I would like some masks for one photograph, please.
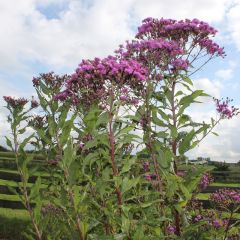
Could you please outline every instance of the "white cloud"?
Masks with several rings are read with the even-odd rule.
[[[183,1],[173,0],[166,1],[152,0],[148,1],[144,0],[137,0],[135,5],[134,10],[137,16],[144,17],[152,16],[157,17],[178,18],[178,19],[183,18],[198,18],[207,21],[211,22],[216,21],[220,21],[223,19],[226,7],[233,1],[229,0],[210,0],[212,1],[206,0],[187,0]]]
[[[240,9],[240,2],[239,0],[234,2],[236,3],[230,9],[227,14],[227,18],[228,28],[230,32],[232,39],[236,45],[239,51],[240,49],[240,40],[239,42],[240,36],[240,13],[239,15]]]
[[[233,76],[233,69],[229,69],[231,68],[227,69],[222,69],[217,71],[215,75],[220,78],[224,80],[228,80],[232,78]]]
[[[191,150],[188,154],[191,158],[195,158],[199,156],[207,157],[211,157],[211,159],[215,161],[238,162],[240,159],[240,151],[239,153],[240,145],[239,138],[240,132],[240,128],[238,127],[240,122],[240,116],[237,116],[232,119],[228,120],[224,120],[213,130],[219,134],[218,137],[212,134],[208,135],[200,144],[200,145],[193,150]],[[195,112],[194,118],[198,120],[204,120],[206,121],[212,117],[216,115],[213,110],[208,112]]]
[[[215,80],[211,80],[207,78],[201,78],[194,80],[194,83],[195,89],[205,90],[203,91],[213,97],[218,98],[220,98],[221,94],[221,89],[222,91],[223,86],[220,81]]]
[[[169,2],[153,0],[148,1],[144,0],[123,0],[117,4],[115,1],[107,0],[84,1],[78,0],[19,0],[17,4],[14,0],[0,1],[0,25],[1,29],[0,42],[0,52],[2,57],[0,61],[0,68],[14,68],[29,61],[34,63],[36,61],[56,68],[60,68],[66,66],[73,68],[77,65],[80,59],[97,56],[103,56],[110,53],[121,43],[134,36],[134,31],[133,26],[140,23],[142,19],[148,16],[160,17],[185,18],[192,18],[197,17],[206,21],[219,21],[223,19],[224,15],[224,10],[229,1],[225,0],[203,0],[197,1],[187,0],[184,2],[173,0]],[[44,7],[53,8],[57,5],[64,5],[66,8],[59,13],[59,18],[55,19],[49,19],[39,10],[39,6]]]
[[[37,4],[29,0],[20,0],[17,5],[13,0],[0,3],[0,23],[1,31],[0,42],[2,59],[0,66],[2,68],[19,65],[19,60],[23,61],[34,61],[60,68],[67,66],[74,68],[79,62],[83,58],[108,55],[122,42],[131,36],[130,22],[131,18],[129,14],[129,5],[128,1],[121,1],[121,5],[117,5],[112,1],[96,1],[92,7],[88,8],[80,1],[70,1],[67,9],[62,12],[59,19],[49,19],[37,10]]]

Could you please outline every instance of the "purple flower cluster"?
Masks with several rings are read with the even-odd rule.
[[[225,49],[221,48],[220,47],[218,44],[214,42],[210,39],[201,39],[203,40],[199,40],[199,46],[203,49],[205,48],[208,53],[212,55],[216,54],[220,56],[224,56],[225,55],[224,50]]]
[[[183,49],[179,45],[176,41],[167,40],[159,38],[160,39],[133,40],[135,41],[129,42],[127,41],[126,47],[120,45],[120,49],[115,52],[124,58],[133,58],[147,66],[149,62],[154,63],[162,71],[168,70],[168,63],[170,63],[170,59],[175,59],[176,56],[181,55],[185,53]],[[180,62],[178,61],[174,62],[173,60],[172,64],[175,68],[180,66]],[[184,66],[184,68],[188,66]],[[184,62],[184,60],[181,61]],[[181,67],[182,68],[183,63]]]
[[[214,100],[216,104],[216,108],[217,112],[222,116],[220,117],[230,119],[234,116],[239,114],[240,113],[238,108],[236,108],[233,106],[229,106],[230,102],[232,102],[233,101],[228,98],[224,101],[224,100],[215,99],[214,97]]]
[[[96,58],[93,60],[83,60],[79,65],[76,71],[66,83],[66,90],[56,95],[56,99],[65,100],[69,98],[76,104],[81,103],[85,106],[89,106],[95,102],[104,101],[109,95],[109,84],[116,86],[120,91],[122,87],[123,88],[129,87],[129,89],[133,89],[140,90],[142,87],[146,77],[147,71],[143,68],[141,64],[134,60],[119,59],[110,55],[109,57],[102,59]],[[131,102],[133,100],[130,95],[126,96],[126,93],[121,95],[120,100],[125,101]],[[134,99],[133,104],[137,104],[136,98]]]
[[[45,116],[41,116],[37,115],[35,116],[33,116],[28,122],[29,125],[34,127],[35,128],[39,128],[37,129],[43,128],[46,123],[46,121]]]
[[[217,31],[207,23],[197,19],[189,20],[190,19],[182,20],[165,19],[161,18],[161,19],[148,18],[143,21],[142,25],[138,28],[138,32],[136,37],[140,39],[151,38],[155,39],[158,38],[171,39],[176,41],[182,45],[182,46],[186,46],[187,43],[191,38],[194,44],[199,44],[200,47],[206,49],[208,53],[212,54],[216,54],[222,56],[224,56],[223,48],[221,48],[215,43],[209,39],[210,36],[214,36]]]
[[[225,207],[232,205],[231,204],[235,205],[239,205],[240,203],[240,192],[239,190],[227,189],[221,189],[217,191],[216,192],[211,194],[210,197],[211,201],[222,206],[226,206]]]
[[[176,227],[171,225],[168,225],[166,230],[169,235],[172,235],[176,233]]]
[[[155,180],[157,176],[154,172],[153,174],[147,174],[144,176],[145,180],[150,181]]]
[[[210,174],[211,173],[204,173],[202,177],[201,178],[199,186],[201,190],[202,190],[206,189],[213,180]]]
[[[150,163],[148,161],[144,161],[143,164],[143,168],[144,172],[148,172],[150,170],[149,166],[150,168]]]
[[[53,73],[55,72],[52,72],[48,73],[40,74],[40,76],[38,77],[34,77],[32,81],[33,82],[33,86],[37,88],[42,87],[41,84],[42,83],[47,87],[51,88],[51,91],[55,92],[59,91],[59,90],[63,85],[68,78],[69,80],[69,75],[66,75],[60,76],[56,74]],[[45,89],[44,92],[46,91]]]
[[[174,59],[171,63],[173,70],[187,70],[187,69],[189,66],[189,62],[188,60],[180,59]]]
[[[8,96],[3,96],[3,98],[7,104],[9,106],[14,109],[23,109],[24,107],[28,102],[28,100],[24,98],[19,98],[15,99],[14,97]]]
[[[119,98],[120,102],[121,100],[123,104],[128,104],[136,106],[138,106],[139,102],[139,98],[132,97],[130,94],[131,90],[130,88],[124,87],[123,87],[120,92],[121,94]]]
[[[203,216],[199,214],[195,216],[193,216],[193,220],[194,222],[198,222],[202,220],[203,220]]]
[[[39,105],[39,103],[35,100],[33,96],[32,97],[31,104],[31,108],[37,108]]]
[[[57,215],[61,213],[62,212],[61,209],[54,205],[50,203],[42,207],[41,211],[44,215],[49,214]]]
[[[195,223],[200,221],[204,221],[207,222],[206,228],[207,227],[212,227],[216,229],[222,228],[226,228],[228,226],[229,220],[227,219],[223,219],[219,218],[219,216],[215,213],[211,211],[205,211],[203,215],[201,214],[196,215],[192,217],[192,221]]]
[[[191,20],[187,19],[183,20],[165,19],[163,18],[159,19],[153,18],[147,18],[142,21],[142,25],[138,28],[137,38],[142,38],[148,34],[148,35],[152,35],[156,30],[157,28],[158,35],[156,36],[163,37],[168,37],[171,35],[179,38],[183,37],[184,32],[193,32],[191,33],[197,35],[197,34],[205,36],[210,35],[214,36],[217,32],[216,30],[207,23],[196,19]]]
[[[214,219],[211,224],[212,224],[213,227],[217,229],[222,227],[226,228],[228,224],[229,221],[226,219],[221,220],[223,219]]]
[[[206,23],[197,19],[190,20],[188,19],[184,20],[162,19],[148,18],[143,21],[142,25],[138,28],[138,32],[136,36],[137,39],[130,42],[127,41],[126,46],[120,45],[120,48],[116,52],[121,58],[135,59],[147,66],[150,75],[150,79],[157,81],[162,80],[163,76],[167,74],[176,74],[180,71],[186,71],[189,67],[194,65],[192,63],[200,58],[200,57],[210,55],[209,57],[216,56],[225,56],[224,50],[210,38],[215,35],[217,31]]]

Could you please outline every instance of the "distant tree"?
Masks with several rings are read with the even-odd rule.
[[[225,162],[216,162],[214,163],[215,169],[213,170],[218,171],[229,171],[230,169],[229,168],[229,164],[228,164]]]
[[[3,152],[8,152],[10,151],[6,148],[0,145],[0,151]]]

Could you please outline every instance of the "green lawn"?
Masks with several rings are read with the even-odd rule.
[[[240,183],[223,183],[215,182],[210,185],[211,186],[226,187],[240,187]]]
[[[0,200],[5,200],[16,201],[20,201],[20,199],[18,195],[14,195],[0,194]]]
[[[196,198],[200,200],[208,200],[209,199],[209,195],[211,194],[208,193],[201,193],[197,194],[197,197]]]
[[[0,208],[0,239],[9,240],[22,240],[27,239],[21,236],[22,235],[20,234],[27,230],[26,229],[30,222],[30,219],[27,211],[25,210],[10,209]]]

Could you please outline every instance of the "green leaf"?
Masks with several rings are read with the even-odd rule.
[[[121,170],[120,174],[122,174],[128,172],[131,168],[136,162],[137,158],[136,160],[136,157],[130,157],[130,159],[126,159],[126,161],[124,161],[122,170]]]
[[[135,186],[139,183],[140,179],[139,177],[131,179],[127,178],[129,177],[124,177],[122,184],[122,192],[123,194],[130,190],[131,189],[135,187],[137,187]]]
[[[158,126],[162,127],[166,127],[167,125],[164,121],[158,118],[157,113],[158,112],[154,111],[152,113],[152,122]]]
[[[84,123],[88,132],[92,132],[96,127],[97,122],[99,115],[100,111],[97,106],[93,105],[89,111],[86,115],[83,120]]]
[[[7,137],[5,136],[7,146],[10,147],[11,150],[14,151],[11,140]]]
[[[30,137],[25,138],[23,142],[19,145],[19,149],[24,149],[24,148],[30,141],[34,136],[34,133],[29,136]]]
[[[41,94],[38,89],[37,91],[38,99],[39,99],[41,107],[46,111],[47,111],[48,102],[47,101]]]
[[[96,126],[96,127],[103,126],[101,125],[106,126],[109,120],[109,114],[108,112],[104,112],[100,114],[97,119]]]
[[[23,128],[17,131],[19,132],[17,133],[21,134],[25,133],[26,129],[27,128]]]
[[[63,106],[65,107],[61,108],[59,119],[59,125],[58,123],[59,127],[59,128],[63,128],[63,127],[65,123],[69,112],[69,107],[67,106]]]
[[[74,161],[76,156],[76,152],[73,145],[72,139],[69,139],[67,143],[67,145],[65,149],[64,150],[64,154],[62,160],[62,165],[63,171],[65,168],[69,168],[70,164]]]
[[[165,121],[169,122],[170,117],[168,117],[170,116],[163,111],[164,110],[159,109],[157,111]]]
[[[192,86],[193,86],[193,82],[191,80],[188,76],[182,76],[183,81]]]
[[[200,96],[202,96],[203,92],[203,90],[197,90],[193,92],[189,95],[185,96],[182,98],[181,99],[179,102],[179,105],[188,105],[188,106],[193,103],[196,98]]]
[[[178,127],[183,125],[187,122],[190,122],[191,120],[190,116],[185,114],[181,114],[183,115],[180,115],[178,122]]]
[[[134,130],[135,126],[136,125],[131,125],[127,126],[121,129],[116,135],[116,137],[119,136],[126,134],[127,134],[133,130]]]
[[[42,139],[45,143],[50,144],[52,143],[51,139],[47,136],[45,131],[43,130],[45,129],[37,129],[37,132],[41,140]]]
[[[73,123],[76,116],[77,115],[73,115],[71,119],[67,121],[65,121],[65,122],[62,129],[62,133],[60,137],[60,143],[61,145],[65,145],[70,136],[71,131],[73,128],[74,123]]]
[[[190,132],[185,135],[183,139],[179,144],[179,153],[182,155],[190,149],[192,139],[194,138],[195,134],[196,134],[194,130],[191,130]]]
[[[31,188],[30,197],[29,195],[30,199],[30,200],[34,200],[39,197],[40,190],[41,184],[41,179],[39,176],[36,181],[32,187]]]
[[[168,149],[166,149],[162,148],[161,150],[161,146],[158,146],[156,147],[157,151],[157,159],[158,163],[161,167],[163,169],[169,169],[170,166],[173,159],[172,157],[173,157],[170,150]]]
[[[156,136],[161,139],[164,138],[166,138],[170,135],[165,131],[160,131],[156,133]]]

